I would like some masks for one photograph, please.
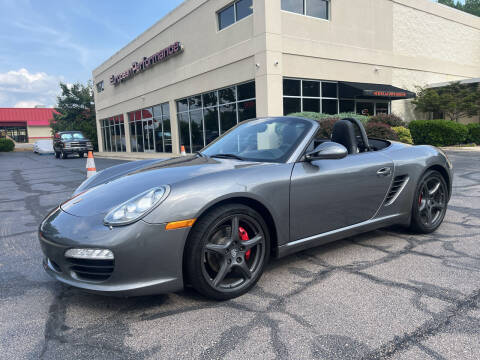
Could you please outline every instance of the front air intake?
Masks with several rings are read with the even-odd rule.
[[[405,186],[408,181],[409,177],[406,175],[401,175],[395,177],[392,184],[387,196],[385,200],[385,206],[391,205],[397,198]]]
[[[80,280],[91,281],[95,282],[104,281],[108,279],[113,272],[114,268],[114,260],[110,260],[100,259],[102,260],[83,259],[67,258],[72,275],[76,278]]]

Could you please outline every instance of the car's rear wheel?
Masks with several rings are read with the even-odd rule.
[[[411,226],[412,230],[421,233],[430,233],[436,230],[442,223],[446,212],[448,200],[448,190],[447,185],[442,175],[437,171],[432,170],[426,172],[422,177],[418,183],[412,208],[412,217]]]
[[[259,279],[269,258],[269,233],[267,225],[259,213],[251,208],[241,204],[228,204],[216,208],[198,220],[193,229],[188,242],[185,255],[187,276],[190,283],[196,290],[207,297],[219,300],[226,300],[242,295],[251,289]]]

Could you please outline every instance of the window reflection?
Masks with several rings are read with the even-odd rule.
[[[238,122],[256,117],[255,86],[255,82],[251,81],[246,83],[228,87],[183,99],[177,101],[177,113],[180,139],[180,146],[185,146],[186,152],[193,152],[201,150],[204,146],[216,139],[220,135],[235,126]]]
[[[155,106],[135,111],[128,114],[128,119],[130,126],[130,140],[132,152],[172,152],[171,139],[170,112],[168,103],[164,103]],[[188,108],[188,101],[177,103],[178,107],[185,106]]]
[[[117,115],[100,121],[101,130],[101,134],[103,141],[104,152],[126,152],[126,144],[124,123],[124,119],[123,115]]]

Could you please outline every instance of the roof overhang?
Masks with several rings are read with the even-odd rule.
[[[353,82],[339,82],[339,98],[365,98],[369,99],[374,98],[378,98],[386,100],[394,100],[415,98],[416,94],[413,92],[390,85],[382,84],[361,83]]]

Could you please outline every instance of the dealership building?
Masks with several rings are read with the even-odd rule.
[[[187,0],[99,66],[93,72],[99,146],[102,153],[124,152],[146,157],[178,155],[183,145],[187,152],[195,152],[241,121],[255,117],[280,116],[300,111],[310,111],[334,114],[341,112],[355,112],[364,114],[395,113],[409,120],[419,117],[411,103],[416,87],[480,77],[480,18],[427,0]]]

